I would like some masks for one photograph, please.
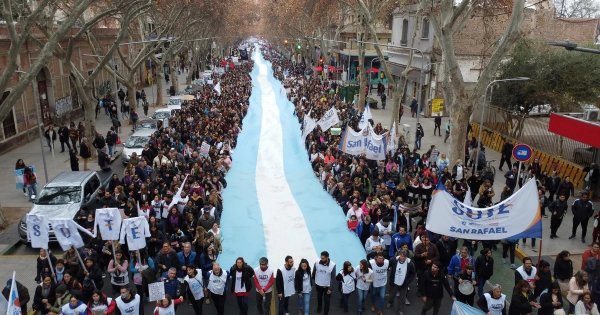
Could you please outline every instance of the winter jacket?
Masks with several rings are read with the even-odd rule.
[[[414,279],[416,275],[416,270],[413,262],[408,258],[406,258],[405,263],[408,263],[407,268],[407,273],[405,277],[404,282],[401,286],[402,287],[406,287],[410,285]],[[394,281],[396,273],[397,266],[399,262],[397,258],[398,257],[392,257],[389,262],[389,283],[394,285]]]
[[[244,263],[241,270],[242,274],[241,282],[242,280],[242,288],[244,288],[246,292],[250,292],[252,288],[253,277],[254,275],[254,271],[251,267]],[[230,269],[229,274],[230,279],[231,277],[231,284],[230,289],[232,293],[235,293],[236,282],[236,278],[237,266],[234,264]]]
[[[453,296],[453,293],[451,289],[447,279],[440,268],[436,276],[432,274],[431,270],[427,270],[424,274],[423,285],[420,285],[418,289],[421,296],[434,299],[439,299],[443,297],[443,290],[445,289],[447,293],[451,296]]]
[[[456,254],[450,259],[450,263],[448,266],[448,275],[455,277],[462,271],[461,264],[461,260],[464,260],[463,259],[460,254]],[[474,264],[474,258],[471,256],[467,256],[465,259],[468,261],[467,264],[473,266]]]
[[[486,257],[482,255],[476,258],[474,269],[476,274],[479,279],[489,279],[493,276],[494,261],[492,257]]]
[[[566,260],[562,259],[564,260],[559,260],[555,261],[554,268],[554,275],[556,279],[563,281],[569,280],[572,278],[573,274],[573,264],[571,260]]]
[[[514,292],[511,299],[509,310],[509,315],[524,315],[532,313],[532,307],[530,303],[533,299],[533,294],[527,294],[527,296],[523,295],[522,292]]]

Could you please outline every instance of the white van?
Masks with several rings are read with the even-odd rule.
[[[121,153],[122,159],[122,164],[125,165],[129,162],[130,157],[134,151],[139,157],[142,152],[145,145],[148,144],[152,135],[156,130],[150,129],[139,129],[130,136],[124,144],[122,155]]]

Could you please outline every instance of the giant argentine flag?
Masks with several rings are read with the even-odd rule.
[[[485,208],[477,208],[469,206],[457,200],[445,190],[437,190],[432,198],[426,224],[426,229],[436,233],[452,237],[476,240],[496,240],[501,239],[542,238],[542,223],[536,181],[530,180],[520,189],[507,199],[491,207]]]
[[[243,129],[239,136],[233,158],[234,163],[226,178],[228,185],[223,194],[222,236],[223,240],[223,250],[218,259],[223,266],[231,266],[238,257],[242,257],[252,266],[257,266],[259,258],[265,256],[273,267],[283,264],[286,256],[291,255],[297,263],[304,257],[312,264],[324,250],[329,251],[331,260],[340,266],[346,259],[356,265],[366,254],[356,234],[348,230],[343,212],[330,195],[324,190],[314,174],[307,157],[298,120],[294,115],[294,105],[288,101],[283,85],[273,77],[271,65],[262,58],[257,49],[253,56],[254,68],[251,73],[252,87],[249,110],[243,121]]]

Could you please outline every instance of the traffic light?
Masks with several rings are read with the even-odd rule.
[[[299,42],[297,45],[297,49],[300,50],[301,49],[301,45]]]

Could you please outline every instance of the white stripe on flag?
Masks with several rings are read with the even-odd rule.
[[[286,255],[306,258],[312,262],[318,257],[302,212],[292,193],[285,176],[283,156],[283,134],[279,109],[276,103],[277,97],[267,77],[267,65],[261,57],[256,64],[259,70],[258,81],[262,96],[262,117],[256,169],[256,187],[259,204],[262,214],[263,225],[268,259],[274,265],[282,264]]]

